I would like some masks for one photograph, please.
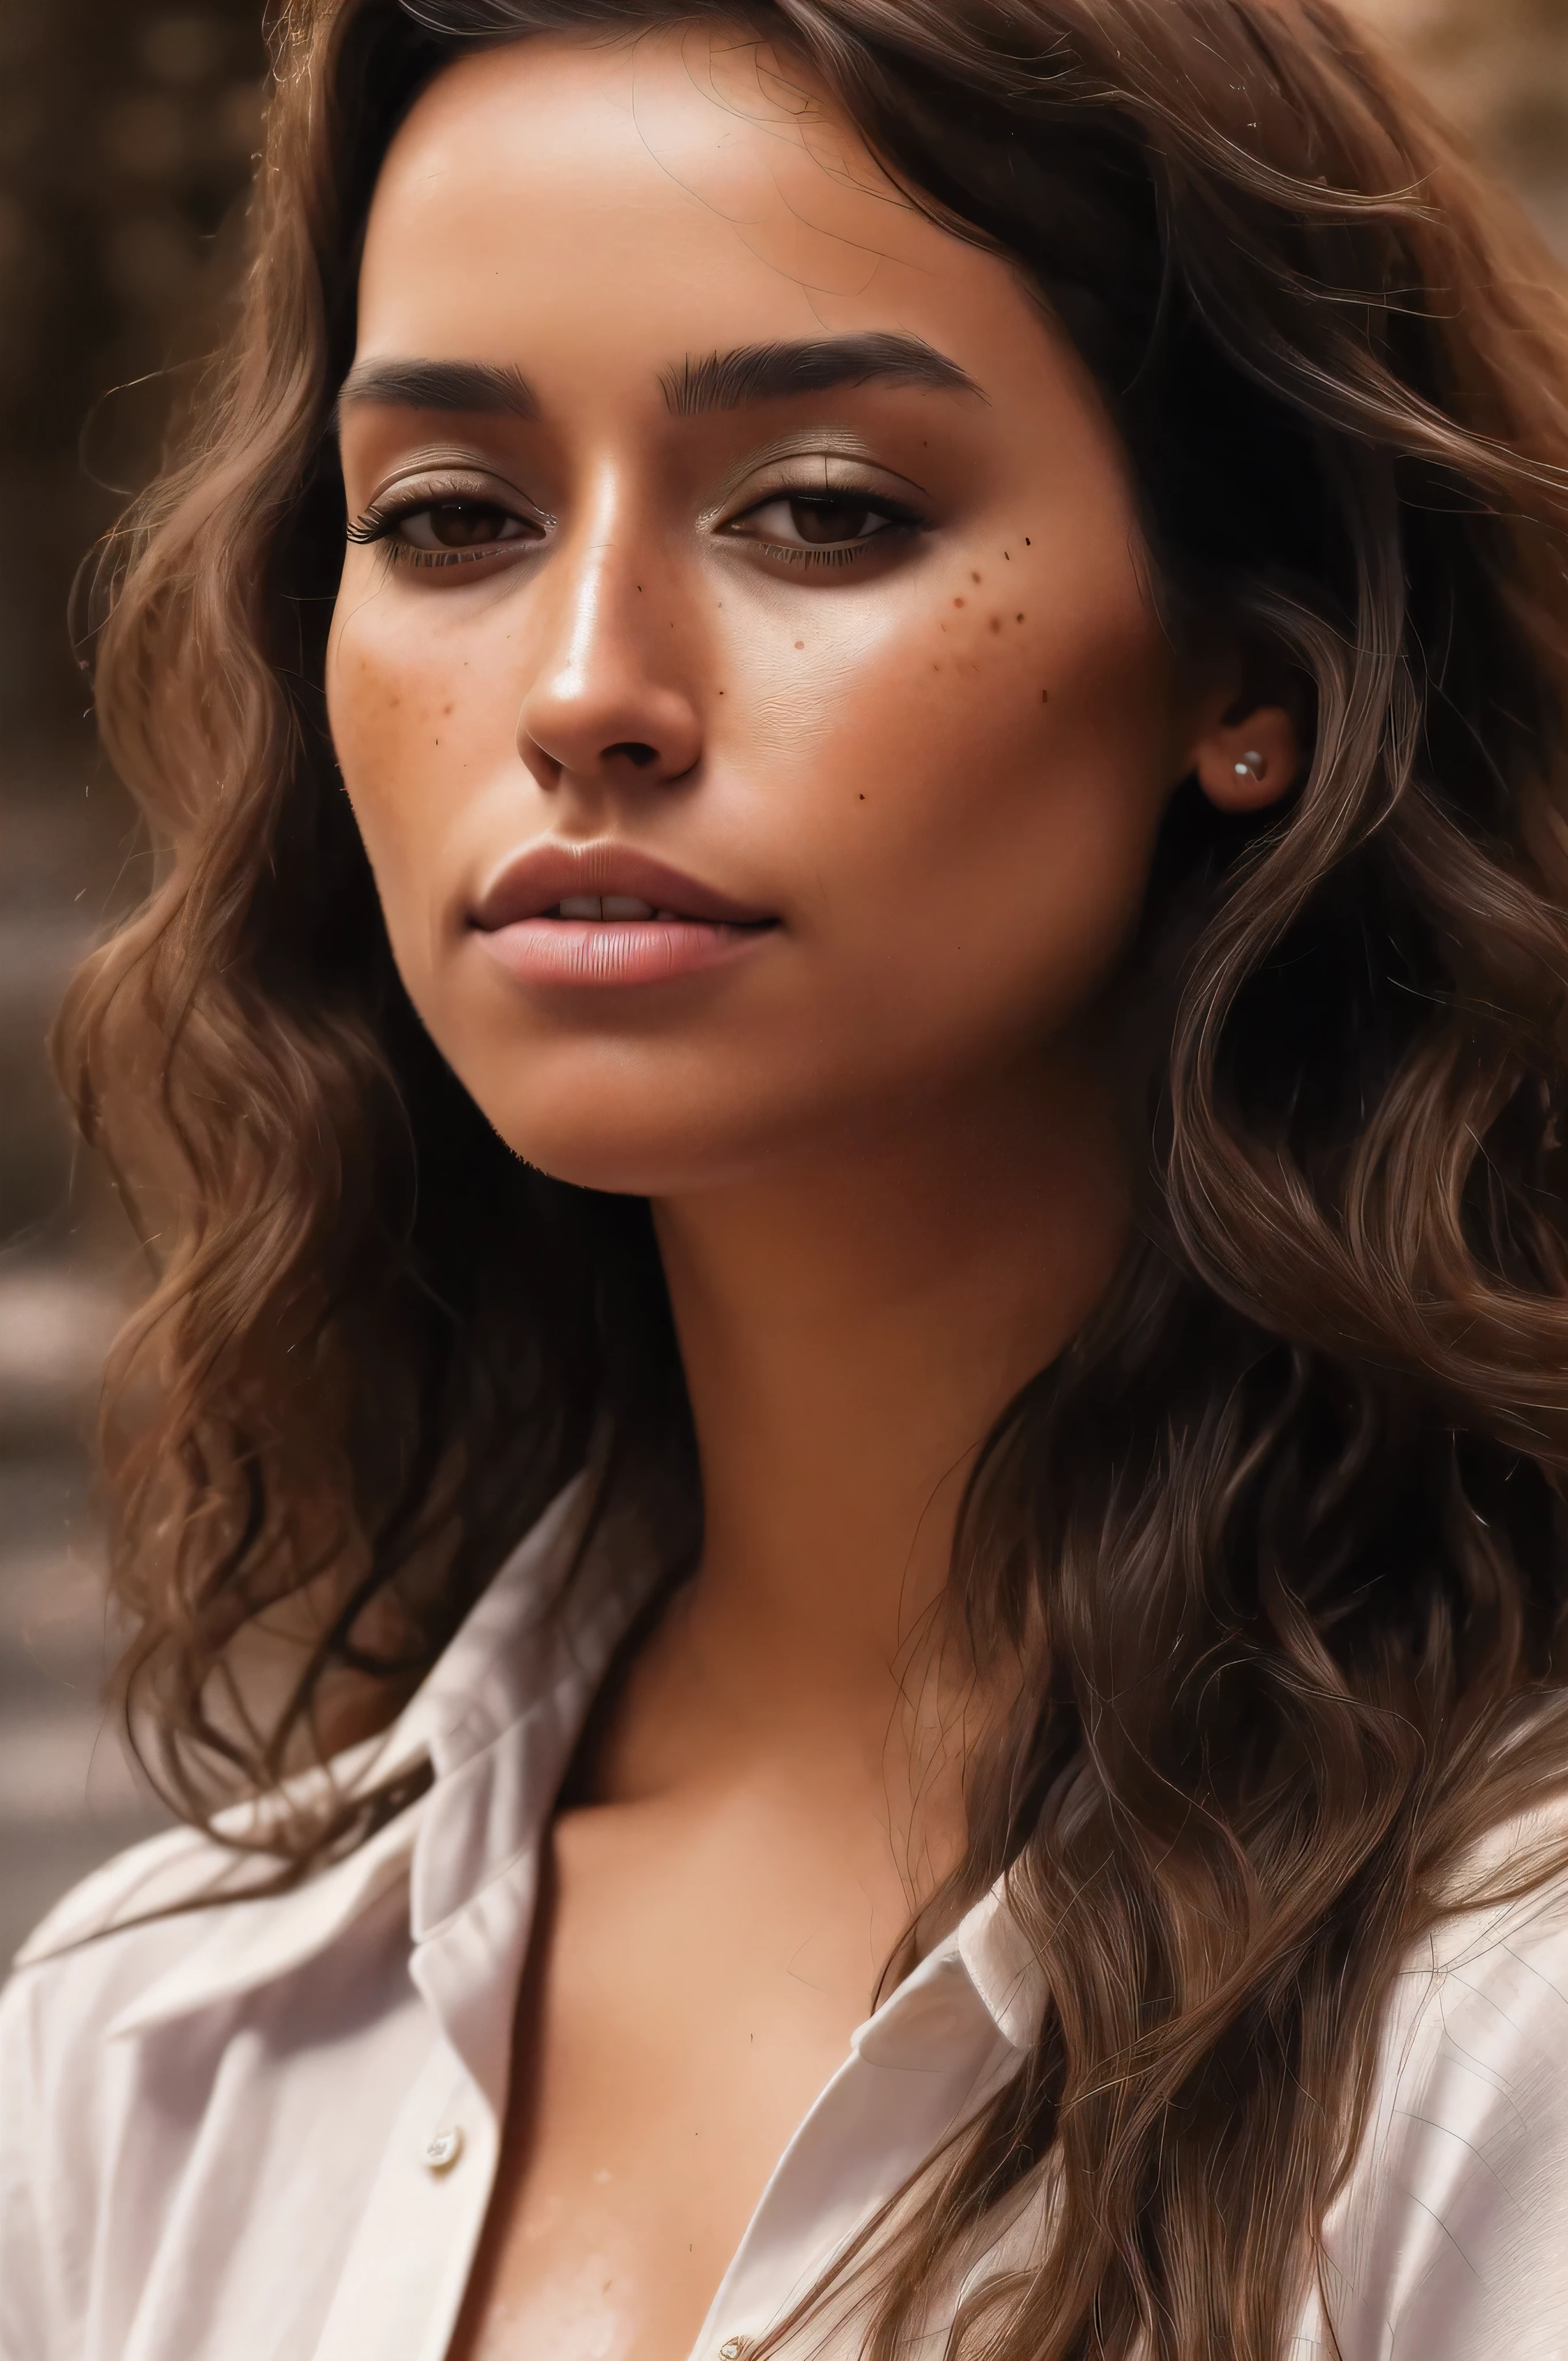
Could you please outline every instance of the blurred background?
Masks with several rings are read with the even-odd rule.
[[[75,569],[125,499],[154,468],[171,400],[214,337],[241,247],[239,209],[258,137],[263,51],[259,0],[208,0],[174,9],[155,0],[0,0],[0,504],[15,528],[0,574],[0,1962],[60,1891],[159,1817],[136,1784],[99,1698],[116,1640],[106,1609],[87,1445],[104,1345],[138,1281],[136,1250],[105,1186],[73,1145],[44,1049],[51,1013],[71,964],[144,887],[147,863],[131,807],[98,756],[66,619]],[[1488,162],[1515,185],[1550,239],[1568,256],[1568,0],[1349,0],[1374,22]]]
[[[0,508],[10,521],[0,574],[0,1961],[63,1888],[159,1817],[138,1794],[99,1698],[115,1640],[107,1623],[86,1446],[104,1346],[137,1280],[134,1245],[106,1188],[73,1142],[44,1050],[45,1033],[70,968],[106,925],[145,890],[147,869],[131,807],[98,756],[66,621],[73,574],[124,499],[155,467],[170,390],[211,341],[223,288],[236,263],[238,204],[260,135],[261,0],[213,0],[178,10],[140,0],[0,0]]]

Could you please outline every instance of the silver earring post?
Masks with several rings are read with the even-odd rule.
[[[1234,774],[1239,778],[1250,778],[1258,783],[1263,782],[1266,770],[1266,761],[1263,754],[1255,751],[1251,751],[1245,753],[1240,761],[1234,764]]]

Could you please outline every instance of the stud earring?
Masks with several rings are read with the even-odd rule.
[[[1240,761],[1234,764],[1234,774],[1239,778],[1250,778],[1260,785],[1266,774],[1267,763],[1263,754],[1255,751],[1251,751],[1245,753]]]

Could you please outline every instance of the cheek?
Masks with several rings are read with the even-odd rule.
[[[474,655],[436,621],[398,614],[393,601],[378,599],[376,588],[345,581],[334,615],[325,676],[328,721],[339,768],[372,866],[400,961],[408,947],[415,912],[424,910],[430,881],[465,798],[459,791],[464,779],[477,776],[495,724],[470,687]]]
[[[800,675],[767,764],[819,886],[823,917],[861,1009],[880,1008],[894,1025],[970,1036],[1056,1019],[1083,1002],[1113,966],[1141,903],[1152,843],[1174,769],[1170,651],[1142,588],[1125,535],[1099,536],[1100,566],[1026,546],[931,571],[915,598],[892,603],[880,629],[850,644],[825,630],[821,652],[792,651]]]

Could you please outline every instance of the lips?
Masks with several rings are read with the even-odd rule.
[[[665,864],[611,840],[575,846],[549,842],[533,847],[504,867],[476,906],[470,922],[480,932],[493,932],[525,920],[553,918],[560,922],[624,924],[650,920],[762,928],[774,923],[772,914],[744,905]]]
[[[655,860],[610,840],[578,847],[550,843],[535,846],[503,868],[475,906],[469,922],[480,947],[520,983],[551,986],[629,986],[656,983],[730,963],[767,939],[776,928],[776,919]]]

